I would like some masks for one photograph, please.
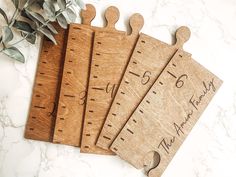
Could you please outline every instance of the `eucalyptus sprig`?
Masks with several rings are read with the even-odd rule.
[[[52,22],[57,22],[62,28],[66,29],[68,25],[72,22],[74,22],[77,16],[76,13],[77,10],[86,8],[82,0],[10,0],[14,3],[15,10],[11,18],[8,18],[5,11],[0,7],[0,13],[4,19],[5,24],[2,28],[2,33],[0,37],[0,53],[3,53],[11,58],[23,63],[25,62],[25,58],[21,51],[15,45],[25,40],[32,44],[35,44],[38,33],[45,36],[49,39],[55,44],[57,43],[53,35],[57,34],[57,31],[52,24]],[[21,39],[13,43],[13,40],[15,36],[15,33],[20,33]]]

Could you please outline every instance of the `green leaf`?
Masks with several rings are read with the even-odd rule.
[[[57,0],[57,3],[59,7],[61,10],[65,10],[66,8],[66,1],[64,0]]]
[[[19,0],[12,0],[12,1],[15,6],[17,10],[19,6]]]
[[[45,24],[45,20],[43,16],[38,13],[31,11],[28,10],[27,13],[29,13],[32,17],[40,22],[40,23]]]
[[[73,10],[69,8],[66,10],[66,11],[69,18],[71,22],[74,22],[75,21],[77,16]]]
[[[16,20],[13,25],[13,27],[17,28],[19,30],[24,31],[30,33],[32,33],[34,31],[30,25],[29,23],[22,21],[18,21]]]
[[[86,7],[85,3],[81,0],[75,0],[75,1],[80,8],[85,10],[86,8]]]
[[[2,30],[2,34],[3,38],[2,39],[3,43],[7,43],[13,39],[13,35],[12,31],[8,26],[4,26]]]
[[[55,8],[52,1],[45,1],[43,5],[43,8],[47,16],[51,21],[55,21],[55,12],[56,14]]]
[[[20,62],[24,63],[25,61],[25,59],[23,55],[17,48],[13,47],[8,47],[10,48],[5,48],[3,51],[3,53],[12,58]]]
[[[57,30],[53,27],[53,25],[48,23],[47,26],[51,32],[55,33],[53,34],[58,34]]]
[[[0,12],[4,18],[7,24],[9,24],[9,22],[6,14],[0,7]]]
[[[36,40],[36,35],[34,34],[29,33],[21,32],[22,37],[23,37],[29,42],[32,44],[35,44]]]
[[[59,24],[62,28],[67,29],[67,23],[66,19],[63,14],[59,14],[61,15],[57,16],[57,20]]]
[[[40,28],[39,31],[43,34],[49,39],[56,45],[57,45],[57,43],[55,39],[49,30],[45,28]]]

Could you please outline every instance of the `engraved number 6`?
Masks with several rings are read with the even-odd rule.
[[[188,76],[185,74],[181,75],[177,80],[175,85],[178,89],[179,88],[183,87],[184,83],[184,79],[183,81],[184,77],[186,79],[188,79]]]

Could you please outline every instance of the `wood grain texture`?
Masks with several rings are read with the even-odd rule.
[[[144,98],[113,143],[111,149],[115,152],[122,158],[129,162],[137,168],[141,168],[145,167],[149,177],[156,177],[162,174],[189,133],[223,82],[202,66],[192,59],[189,54],[181,50],[178,50]],[[149,166],[148,164],[154,164]]]
[[[75,146],[80,146],[81,140],[82,129],[85,106],[87,87],[88,80],[89,74],[90,62],[93,46],[94,31],[99,29],[90,25],[96,14],[95,8],[90,4],[86,4],[86,10],[82,10],[81,15],[83,24],[71,24],[69,28],[68,39],[66,51],[65,61],[62,80],[60,95],[58,106],[57,116],[54,133],[53,142],[57,143],[70,145]]]
[[[65,49],[67,38],[67,30],[63,29],[55,23],[54,27],[58,30],[58,34],[54,36],[58,44],[55,45],[45,37],[43,40],[40,56],[38,61],[38,65],[33,90],[32,99],[25,131],[25,138],[37,140],[48,141],[52,141],[53,132],[55,121],[57,105],[61,78],[62,68],[64,61]]]
[[[104,122],[106,115],[121,79],[138,38],[139,32],[143,25],[143,17],[138,14],[134,14],[130,19],[130,25],[132,29],[132,33],[129,35],[123,32],[118,32],[115,28],[115,24],[119,18],[119,13],[118,9],[114,7],[109,7],[105,14],[108,23],[105,31],[95,32],[94,43],[94,48],[92,57],[91,68],[88,91],[86,107],[84,124],[83,131],[81,148],[81,152],[103,154],[111,154],[111,150],[104,150],[100,148],[95,145],[100,131]]]
[[[110,146],[122,128],[125,124],[132,113],[138,105],[151,86],[169,61],[173,56],[178,49],[178,48],[182,48],[184,43],[188,40],[190,36],[190,30],[186,27],[180,27],[176,33],[176,45],[169,45],[156,39],[144,34],[141,34],[138,41],[133,54],[123,77],[117,93],[114,99],[109,111],[104,125],[96,145],[105,149],[109,149]]]

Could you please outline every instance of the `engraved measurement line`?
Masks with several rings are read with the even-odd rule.
[[[131,71],[129,71],[129,73],[134,75],[135,76],[140,77],[140,75]]]
[[[92,89],[97,90],[102,90],[103,92],[104,88],[102,88],[92,87]]]
[[[174,74],[169,71],[166,72],[172,76],[172,77],[177,78]]]
[[[112,139],[106,136],[104,136],[102,137],[108,140],[110,140]]]
[[[128,129],[126,130],[132,134],[134,134],[134,132],[127,128]]]
[[[70,95],[65,94],[64,96],[67,97],[74,98],[76,96]]]
[[[36,108],[43,109],[47,109],[45,107],[41,106],[33,106]]]

